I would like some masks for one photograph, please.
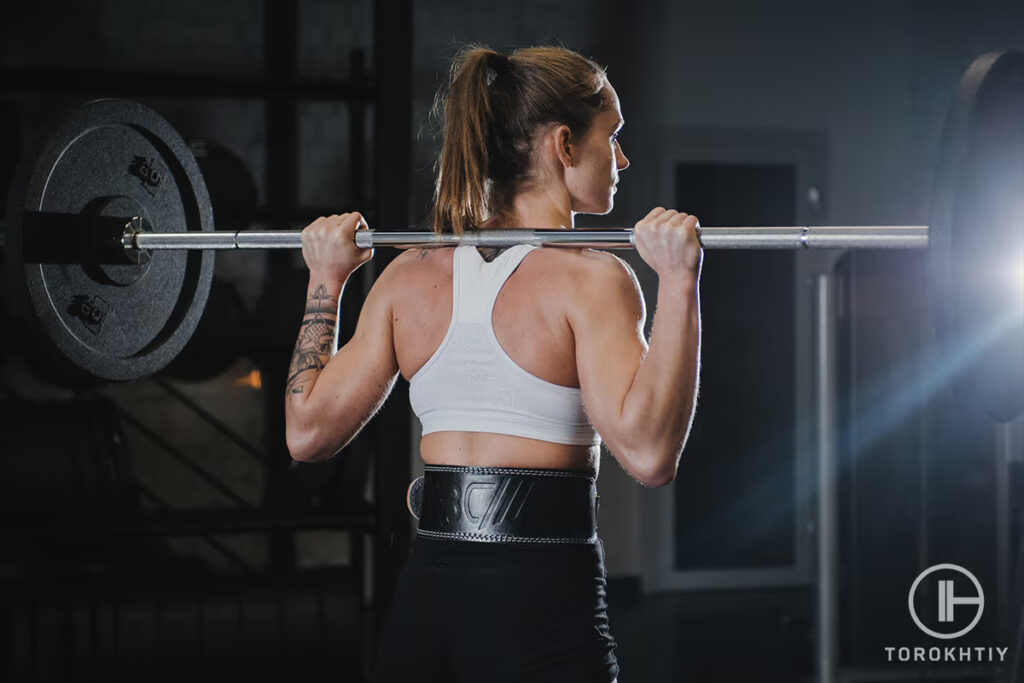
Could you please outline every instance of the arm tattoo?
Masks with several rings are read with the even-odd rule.
[[[304,393],[327,363],[333,353],[336,342],[336,331],[338,311],[338,300],[329,294],[324,285],[320,284],[308,299],[297,342],[291,361],[286,388],[288,394]]]

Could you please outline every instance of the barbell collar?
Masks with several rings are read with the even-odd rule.
[[[702,246],[708,249],[914,249],[928,247],[928,226],[818,227],[788,227],[701,228],[699,233]],[[405,248],[468,245],[490,247],[503,247],[527,244],[538,246],[590,246],[607,249],[634,248],[633,229],[599,230],[564,230],[491,229],[465,232],[462,236],[421,231],[405,231],[393,232],[362,230],[355,232],[355,244],[362,249],[383,246]],[[161,233],[127,231],[123,242],[126,249],[133,250],[301,249],[301,230],[280,231],[228,231]]]

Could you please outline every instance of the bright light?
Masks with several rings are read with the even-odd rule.
[[[246,386],[258,390],[262,388],[262,378],[259,369],[252,369],[247,375],[237,378],[234,383],[237,386]]]

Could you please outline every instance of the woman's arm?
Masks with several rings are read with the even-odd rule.
[[[389,284],[393,278],[389,267],[375,282],[364,302],[353,338],[337,349],[337,324],[341,298],[348,278],[370,255],[354,247],[354,231],[363,219],[356,214],[316,221],[304,234],[304,255],[310,268],[306,308],[289,370],[285,400],[287,446],[294,460],[313,462],[328,459],[350,442],[380,407],[393,386],[398,374],[398,366],[393,344]]]
[[[684,225],[685,214],[655,214],[654,227],[638,224],[636,237],[642,256],[649,256],[659,275],[658,298],[649,346],[644,337],[645,310],[639,286],[629,265],[608,253],[593,261],[580,302],[570,320],[575,334],[578,372],[589,417],[614,455],[632,476],[648,486],[660,486],[673,481],[691,425],[696,403],[699,370],[700,324],[698,288],[700,255],[695,233],[696,219]]]

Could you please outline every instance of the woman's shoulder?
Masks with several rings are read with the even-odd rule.
[[[631,319],[642,320],[645,316],[645,305],[639,283],[631,265],[614,253],[581,247],[543,247],[530,251],[524,262],[527,271],[520,281],[525,289],[541,303],[541,308],[567,322],[574,333],[580,334],[596,329],[607,320]]]
[[[439,269],[451,270],[453,247],[405,248],[390,261],[380,274],[380,277],[386,277],[391,280],[401,280],[411,278],[427,276],[431,277],[436,275]]]
[[[377,265],[378,272],[371,287],[373,291],[391,301],[407,299],[411,292],[436,285],[440,277],[451,270],[451,248],[430,248],[428,249],[406,249],[401,251],[382,268]],[[447,252],[447,267],[442,264],[446,256],[443,252]],[[375,266],[380,262],[375,258],[372,262]]]
[[[630,264],[614,253],[587,248],[569,247],[543,247],[532,250],[532,255],[522,263],[538,277],[530,279],[545,287],[554,287],[567,292],[588,292],[599,295],[610,288],[616,290],[626,289],[640,291],[639,283]],[[451,277],[454,247],[434,247],[423,249],[405,249],[391,260],[378,276],[376,284],[394,291],[403,292],[428,285],[435,286],[439,280]],[[552,283],[552,277],[560,281]]]
[[[577,320],[582,316],[595,316],[599,318],[609,313],[609,308],[620,308],[631,311],[643,310],[643,295],[637,278],[630,264],[614,253],[587,248],[552,247],[535,250],[539,258],[536,262],[538,273],[555,274],[556,282],[542,282],[543,278],[538,278],[538,287],[544,290],[546,298],[556,298],[560,300],[570,320]]]
[[[567,271],[586,283],[592,289],[604,286],[613,287],[630,286],[639,290],[639,285],[635,272],[628,262],[612,252],[588,248],[564,249],[572,255],[566,262],[570,266]],[[544,250],[547,251],[564,251],[560,248]]]

